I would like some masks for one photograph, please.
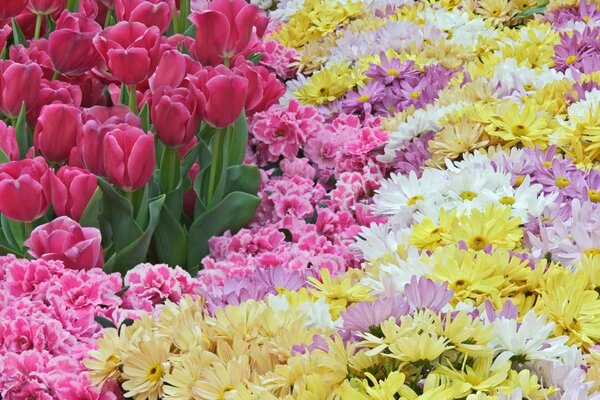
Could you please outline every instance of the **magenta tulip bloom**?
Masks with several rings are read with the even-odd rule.
[[[197,99],[193,92],[185,88],[178,88],[174,89],[167,86],[163,86],[153,94],[151,113],[151,120],[157,135],[164,144],[171,147],[179,147],[188,143],[196,134],[200,122],[197,110]]]
[[[3,52],[2,51],[6,45],[7,41],[9,37],[12,33],[12,29],[10,25],[6,24],[4,27],[0,28],[0,52]]]
[[[43,107],[40,114],[34,133],[34,146],[47,160],[58,162],[68,159],[70,153],[73,147],[75,147],[78,136],[82,135],[83,125],[80,109],[72,106],[59,103],[55,103]]]
[[[94,68],[101,59],[100,55],[97,51],[93,43],[94,36],[102,30],[101,26],[91,19],[81,14],[65,12],[64,10],[57,22],[56,30],[49,35],[49,46],[48,53],[56,71],[66,75],[79,75]]]
[[[175,8],[175,0],[115,0],[115,12],[118,21],[140,22],[147,26],[158,26],[162,35],[166,32],[172,20]]]
[[[15,161],[19,159],[19,150],[16,139],[16,134],[15,129],[11,126],[7,125],[2,121],[0,121],[0,147],[11,161]]]
[[[40,217],[48,210],[50,203],[50,171],[45,161],[41,156],[34,159],[27,159],[0,164],[0,211],[9,218],[17,221],[26,222],[30,222]]]
[[[67,216],[76,220],[80,219],[86,207],[97,188],[97,177],[84,169],[64,166],[56,174],[52,174],[51,184],[52,200],[53,209],[57,215],[63,216]]]
[[[258,7],[243,0],[214,0],[201,12],[192,14],[189,18],[196,27],[196,34],[195,51],[197,59],[204,65],[215,65],[222,64],[225,58],[231,58],[246,49],[252,36],[254,26],[259,26],[259,36],[264,32],[263,22],[259,15]]]
[[[190,78],[197,96],[202,119],[211,125],[217,128],[223,128],[233,123],[240,115],[244,107],[248,86],[248,80],[244,77],[233,73],[227,68],[223,66],[219,66],[215,68],[209,67],[202,70]]]
[[[135,84],[145,81],[155,70],[159,60],[160,40],[160,30],[154,26],[148,28],[144,24],[137,22],[121,22],[106,29],[94,38],[94,44],[115,78],[126,84]]]
[[[114,129],[106,134],[103,141],[103,158],[104,166],[108,180],[115,185],[127,191],[134,191],[143,187],[151,179],[155,165],[155,158],[154,137],[149,134],[145,134],[141,129],[124,124],[120,124]]]
[[[185,56],[176,50],[167,50],[162,55],[155,72],[149,80],[149,84],[150,88],[153,93],[161,87],[166,85],[174,88],[179,86],[185,77],[187,70],[187,64]]]
[[[36,14],[45,15],[51,14],[61,9],[64,9],[66,5],[66,0],[29,0],[28,6],[29,10]]]
[[[0,20],[4,20],[15,16],[19,14],[28,4],[28,0],[0,0]]]
[[[37,102],[40,89],[42,74],[42,69],[38,64],[31,62],[24,64],[8,61],[0,61],[0,112],[12,118],[17,117],[24,102],[27,111],[33,109]]]
[[[62,261],[65,267],[70,269],[83,270],[100,267],[104,266],[104,261],[101,244],[101,234],[98,229],[89,227],[83,228],[75,221],[65,216],[56,219],[46,224],[36,227],[24,244],[31,249],[29,252],[33,257],[48,260],[57,260]]]

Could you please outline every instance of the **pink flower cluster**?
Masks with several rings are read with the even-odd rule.
[[[5,399],[107,399],[120,398],[118,388],[101,392],[89,382],[81,362],[89,350],[95,346],[95,339],[101,334],[101,326],[95,321],[95,317],[103,317],[118,326],[127,318],[137,318],[141,312],[152,312],[153,308],[166,300],[178,301],[183,295],[198,293],[198,282],[181,269],[172,269],[164,265],[141,264],[126,274],[124,287],[119,273],[107,274],[98,268],[78,271],[65,268],[62,262],[51,260],[23,260],[10,255],[0,258],[0,396]]]

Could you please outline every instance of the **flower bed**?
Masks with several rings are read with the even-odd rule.
[[[154,0],[0,1],[0,49],[4,49],[0,67],[0,247],[5,255],[0,258],[0,397],[4,399],[455,399],[600,399],[600,194],[598,110],[600,106],[600,4],[590,1],[410,1],[283,0],[278,2],[233,0],[195,1]]]

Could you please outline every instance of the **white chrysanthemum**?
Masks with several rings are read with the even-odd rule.
[[[257,5],[260,9],[265,10],[267,10],[271,8],[273,4],[273,0],[251,0],[251,3]]]
[[[285,21],[302,9],[304,5],[304,0],[279,0],[277,5],[277,9],[270,12],[269,16],[270,15],[273,19],[281,21]]]
[[[385,215],[390,215],[413,214],[426,201],[439,202],[439,188],[444,186],[447,181],[446,175],[442,170],[426,169],[423,173],[422,177],[418,178],[415,172],[411,171],[409,175],[393,174],[387,179],[381,182],[381,186],[376,192],[372,209],[374,212]]]
[[[445,163],[448,171],[455,173],[459,173],[472,167],[484,169],[493,167],[489,156],[485,152],[477,151],[470,153],[463,153],[460,161],[453,161],[446,159]]]
[[[466,25],[469,21],[470,17],[469,13],[463,12],[456,10],[450,11],[443,8],[433,9],[435,8],[427,8],[418,14],[418,16],[433,24],[443,31],[454,31],[455,28]]]
[[[514,357],[516,359],[522,362],[531,362],[537,360],[560,360],[560,357],[569,350],[568,346],[563,345],[568,341],[568,336],[561,336],[549,338],[554,328],[554,322],[547,322],[543,316],[538,317],[532,309],[525,316],[520,324],[515,319],[498,318],[491,325],[495,338],[490,341],[489,345],[499,352],[492,366],[492,370],[496,366],[500,365]]]
[[[474,49],[479,39],[484,38],[488,39],[497,36],[497,31],[489,27],[482,18],[476,18],[461,25],[455,26],[452,32],[452,37],[448,40],[450,44],[459,45],[464,48],[470,49]]]
[[[406,122],[400,124],[396,130],[389,133],[389,139],[384,150],[384,154],[378,157],[378,161],[389,163],[393,162],[396,157],[396,152],[403,149],[405,141],[416,137],[429,131],[438,131],[442,128],[439,124],[440,119],[448,114],[464,107],[466,103],[459,102],[448,106],[431,105],[423,109],[416,110],[414,114],[409,117]]]
[[[410,236],[411,230],[405,225],[402,227],[393,225],[389,223],[385,224],[378,224],[372,223],[370,227],[363,227],[357,236],[354,246],[362,253],[363,257],[366,261],[372,261],[380,258],[389,253],[395,252],[399,245],[407,243]]]
[[[588,119],[588,115],[597,111],[600,106],[600,89],[594,89],[586,93],[586,98],[583,100],[574,103],[570,105],[567,111],[569,121],[575,122],[579,122],[584,121]]]
[[[305,326],[308,328],[317,328],[322,330],[337,329],[341,328],[340,321],[333,322],[330,313],[330,305],[325,302],[325,298],[321,298],[314,302],[308,301],[299,304],[297,308],[306,315]]]
[[[272,294],[269,294],[266,299],[270,309],[271,309],[275,312],[279,312],[288,311],[290,307],[286,297],[284,296],[276,296]]]

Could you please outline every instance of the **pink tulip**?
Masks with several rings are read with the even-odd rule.
[[[7,125],[2,121],[0,121],[0,147],[11,161],[19,160],[19,150],[16,139],[16,134],[15,129],[11,126]]]
[[[29,10],[36,14],[45,15],[51,14],[55,12],[65,8],[66,4],[66,0],[29,0],[28,6],[27,6]]]
[[[76,220],[80,219],[83,212],[97,188],[97,179],[95,175],[81,168],[69,167],[63,166],[57,173],[52,175],[51,185],[52,189],[52,202],[53,208],[56,214],[62,216],[67,216]]]
[[[17,221],[26,222],[30,222],[40,217],[48,210],[50,203],[50,171],[45,161],[41,156],[34,159],[27,159],[0,164],[0,211],[9,218]]]
[[[30,62],[25,64],[16,63],[9,60],[4,61],[0,61],[0,112],[12,118],[16,117],[20,112],[23,102],[27,110],[31,110],[37,103],[40,87],[42,75],[42,71],[39,65]]]
[[[3,26],[5,27],[0,28],[0,54],[5,47],[9,37],[12,33],[12,29],[10,25],[8,24],[7,24]]]
[[[55,103],[43,107],[34,132],[34,147],[48,160],[56,162],[60,162],[67,159],[72,149],[76,145],[77,137],[82,134],[83,125],[80,109],[72,106],[59,103]]]
[[[104,261],[101,243],[101,234],[98,229],[90,227],[82,227],[75,221],[65,216],[56,219],[46,224],[41,225],[35,228],[24,244],[31,249],[29,252],[33,257],[45,260],[61,260],[66,268],[81,270],[85,270],[104,266]]]
[[[106,134],[103,141],[103,158],[104,166],[108,180],[115,185],[127,191],[134,191],[143,187],[151,179],[155,165],[155,157],[154,138],[152,135],[146,134],[141,129],[124,124],[120,124],[114,129]]]
[[[203,65],[217,65],[223,63],[225,58],[231,58],[245,50],[249,43],[256,25],[258,35],[262,36],[266,27],[265,21],[260,14],[257,5],[249,4],[244,0],[214,0],[203,10],[197,13],[193,13],[189,18],[196,27],[195,55]]]
[[[151,120],[157,135],[164,144],[171,147],[179,147],[185,145],[194,137],[197,132],[199,124],[199,116],[197,110],[197,99],[193,92],[185,88],[180,88],[174,89],[167,86],[163,86],[153,94],[151,113]]]
[[[244,107],[248,86],[248,80],[244,77],[233,73],[227,68],[223,66],[219,66],[215,68],[209,67],[202,70],[190,78],[197,97],[202,119],[211,125],[217,128],[223,128],[233,123],[240,115]]]
[[[121,82],[127,84],[137,84],[146,80],[155,70],[159,60],[160,42],[160,30],[154,26],[148,28],[144,24],[137,22],[121,22],[106,29],[94,38],[94,45],[108,66],[113,76]]]
[[[28,0],[0,0],[0,20],[4,20],[15,16],[19,14],[28,4]]]
[[[149,85],[152,92],[156,91],[159,88],[166,85],[174,88],[179,86],[185,77],[187,70],[186,59],[183,54],[176,50],[167,50],[162,55],[155,72],[149,80]]]
[[[175,8],[175,4],[174,0],[115,0],[115,12],[118,21],[140,22],[147,26],[157,26],[160,30],[162,35],[166,32],[172,20]]]
[[[61,15],[57,22],[55,31],[50,34],[49,39],[49,55],[56,71],[68,75],[78,75],[90,70],[96,66],[101,59],[100,55],[93,44],[93,37],[102,30],[101,26],[91,19],[81,14],[71,13],[65,10]]]
[[[103,145],[106,134],[116,128],[118,124],[125,123],[132,126],[141,127],[141,121],[139,117],[135,116],[127,106],[122,105],[118,105],[113,107],[107,107],[97,106],[84,110],[84,121],[83,134],[77,139],[77,145],[83,164],[88,170],[97,175],[106,176],[103,159]]]
[[[248,116],[265,110],[272,105],[276,103],[285,92],[285,85],[279,81],[275,75],[271,73],[265,68],[261,66],[256,66],[246,60],[242,61],[241,59],[236,63],[235,72],[241,72],[249,81],[248,93],[245,104],[245,109]]]
[[[21,45],[16,45],[10,46],[9,51],[10,60],[22,64],[26,64],[32,62],[38,65],[42,70],[42,77],[51,80],[54,74],[54,70],[51,59],[48,54],[48,40],[43,38],[30,42],[28,48]]]

